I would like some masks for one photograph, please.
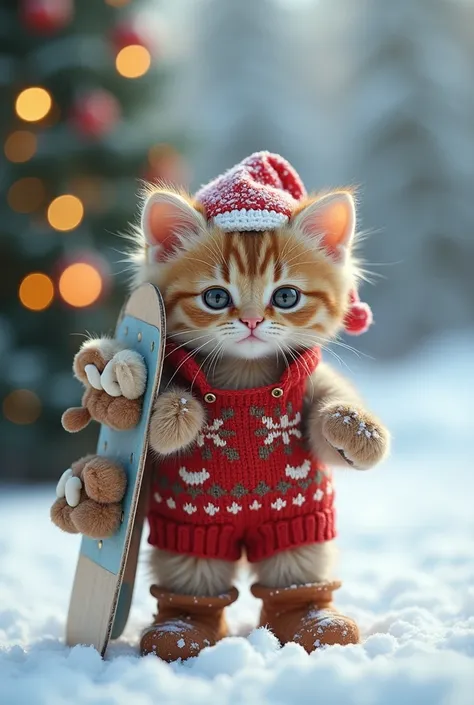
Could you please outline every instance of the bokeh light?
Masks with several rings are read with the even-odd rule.
[[[94,303],[99,297],[102,291],[103,285],[102,277],[98,270],[90,264],[82,262],[77,262],[68,266],[62,273],[59,280],[59,290],[61,295],[65,302],[74,307],[85,307]]]
[[[19,389],[11,392],[3,401],[3,413],[6,419],[16,424],[25,425],[34,423],[40,415],[41,411],[41,403],[39,397],[32,391],[25,389]]]
[[[15,105],[15,109],[18,116],[25,121],[30,122],[35,122],[43,119],[49,112],[52,106],[52,100],[50,94],[44,88],[38,87],[31,87],[22,91],[17,97]]]
[[[22,281],[19,288],[19,297],[22,304],[27,308],[34,311],[40,311],[46,309],[52,302],[54,295],[54,288],[52,280],[46,275],[42,273],[37,272],[27,275]]]
[[[9,161],[16,163],[22,163],[27,161],[32,158],[36,151],[37,145],[37,140],[35,135],[31,132],[24,130],[19,130],[10,134],[7,138],[4,147],[5,155]]]
[[[110,6],[115,7],[122,7],[128,4],[129,4],[130,0],[105,0],[105,3]]]
[[[151,64],[151,57],[150,53],[144,46],[138,45],[125,46],[117,55],[116,60],[116,66],[118,73],[127,78],[137,78],[145,74],[148,70]]]
[[[61,231],[68,231],[77,227],[83,219],[84,213],[84,208],[82,202],[77,196],[70,194],[65,194],[54,199],[49,205],[47,213],[47,219],[53,229]]]
[[[7,200],[10,207],[17,212],[22,213],[31,213],[39,208],[45,200],[46,194],[45,188],[43,183],[38,177],[25,177],[15,182],[10,188],[7,195]]]

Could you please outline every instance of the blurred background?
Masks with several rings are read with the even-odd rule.
[[[0,398],[2,405],[0,440],[0,481],[16,483],[53,480],[79,456],[94,449],[97,426],[75,436],[64,433],[59,420],[65,408],[79,403],[82,387],[72,379],[71,362],[86,332],[111,333],[126,293],[125,241],[117,237],[137,215],[137,195],[142,180],[164,179],[194,189],[255,150],[280,152],[297,169],[309,190],[349,184],[360,185],[360,229],[368,236],[362,249],[375,286],[365,285],[361,296],[373,307],[376,324],[363,338],[349,341],[361,352],[369,377],[371,364],[400,381],[408,364],[414,381],[434,349],[440,366],[428,378],[449,385],[449,372],[460,358],[468,370],[465,353],[474,330],[474,0],[160,0],[0,0]]]

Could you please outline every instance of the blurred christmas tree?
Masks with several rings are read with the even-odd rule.
[[[52,478],[75,458],[94,449],[97,427],[76,436],[66,436],[59,421],[63,409],[79,402],[81,387],[72,379],[71,363],[85,330],[97,333],[111,332],[125,295],[122,278],[112,276],[124,269],[117,232],[123,231],[135,215],[140,178],[183,181],[179,139],[169,134],[156,107],[166,83],[165,61],[159,37],[143,19],[141,4],[131,0],[4,0],[0,9],[0,132],[5,159],[0,160],[0,286],[2,306],[0,316],[0,395],[3,405],[0,476],[14,480]]]

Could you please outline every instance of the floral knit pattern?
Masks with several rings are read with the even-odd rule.
[[[150,543],[160,548],[204,557],[237,560],[244,546],[250,561],[261,560],[279,551],[305,544],[330,540],[335,536],[332,483],[329,471],[308,453],[301,425],[301,414],[307,378],[300,370],[311,372],[319,362],[319,350],[304,352],[304,365],[290,365],[277,385],[238,391],[212,389],[193,357],[182,364],[188,353],[168,345],[168,359],[174,367],[179,367],[180,383],[186,386],[194,379],[193,392],[206,407],[207,421],[192,450],[156,461],[153,492],[149,513]],[[211,391],[216,401],[206,403],[205,399]],[[273,393],[276,387],[279,398]]]

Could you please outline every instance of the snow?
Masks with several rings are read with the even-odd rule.
[[[296,643],[280,648],[274,636],[265,629],[253,630],[259,605],[242,581],[240,598],[228,611],[233,635],[187,662],[168,665],[152,656],[142,659],[137,656],[138,633],[149,621],[156,604],[148,594],[144,547],[131,617],[123,638],[111,644],[105,661],[91,647],[66,648],[63,643],[64,621],[78,548],[78,537],[63,534],[49,523],[48,510],[55,497],[54,486],[43,489],[1,488],[0,497],[0,699],[1,705],[156,705],[267,705],[312,705],[317,699],[327,705],[471,705],[474,688],[474,514],[473,510],[474,476],[468,445],[472,432],[472,335],[451,342],[441,341],[425,348],[403,365],[382,366],[364,360],[349,363],[355,378],[370,404],[391,427],[394,437],[393,458],[375,472],[340,471],[335,477],[340,535],[340,576],[344,582],[336,600],[341,609],[358,620],[365,638],[361,646],[324,648],[309,656]]]

